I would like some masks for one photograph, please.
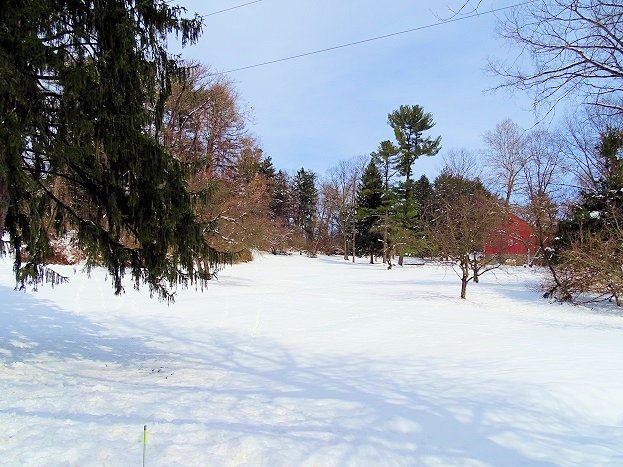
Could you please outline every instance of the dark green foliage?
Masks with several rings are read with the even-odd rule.
[[[289,226],[291,219],[291,204],[290,181],[288,175],[280,169],[272,179],[271,188],[271,197],[269,204],[271,215],[274,219],[281,219],[285,226]]]
[[[292,182],[292,191],[294,206],[294,217],[295,225],[299,227],[304,235],[308,245],[312,242],[314,222],[318,198],[318,192],[316,186],[316,175],[312,172],[301,168],[295,176]]]
[[[269,180],[273,180],[276,175],[275,169],[272,162],[272,158],[269,156],[265,156],[259,163],[258,172]]]
[[[380,254],[382,251],[382,237],[379,231],[379,221],[385,210],[383,206],[383,182],[379,171],[374,161],[371,161],[366,168],[362,178],[362,182],[356,199],[357,213],[357,223],[356,248],[360,254]]]
[[[492,196],[481,181],[477,178],[471,179],[460,176],[444,171],[435,179],[433,192],[434,196],[433,204],[437,204],[440,200],[451,206],[453,200],[457,200],[466,196],[471,196],[478,193],[485,193],[489,196]]]
[[[200,20],[182,18],[183,9],[158,0],[29,0],[5,2],[0,12],[0,219],[0,230],[8,232],[16,260],[16,274],[21,282],[43,278],[38,271],[49,251],[49,240],[55,229],[61,234],[68,228],[76,231],[90,264],[103,264],[111,272],[116,293],[122,292],[121,277],[130,269],[136,286],[143,282],[163,298],[171,298],[166,285],[208,280],[210,271],[224,259],[206,245],[203,234],[212,226],[201,226],[195,221],[191,196],[186,192],[185,168],[168,154],[159,142],[164,102],[170,91],[170,79],[181,71],[165,50],[165,41],[172,32],[180,36],[183,43],[196,40],[200,31]],[[61,184],[71,196],[61,196],[55,187]]]
[[[397,173],[394,167],[399,150],[391,141],[383,141],[380,145],[377,151],[371,154],[372,160],[379,170],[383,186],[382,205],[388,210],[390,211],[395,202],[394,193],[391,183],[394,176]]]
[[[422,107],[418,105],[403,105],[388,115],[388,124],[392,127],[397,143],[396,152],[393,156],[393,167],[403,179],[393,187],[394,198],[393,215],[393,229],[398,245],[397,252],[401,257],[405,254],[410,253],[420,254],[424,253],[422,246],[421,220],[422,204],[415,196],[416,184],[413,179],[413,163],[423,155],[434,156],[439,152],[441,143],[440,136],[434,139],[423,135],[435,126],[431,113],[425,113]]]
[[[423,175],[414,183],[413,192],[413,196],[418,205],[423,209],[431,202],[434,194],[433,186],[425,175]]]
[[[411,180],[403,180],[394,187],[394,194],[395,204],[394,209],[396,220],[405,228],[410,229],[415,228],[420,216],[420,206],[414,196],[414,182]]]

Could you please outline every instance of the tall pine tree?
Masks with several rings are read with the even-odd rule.
[[[395,160],[395,167],[404,179],[396,188],[397,199],[396,216],[399,221],[397,228],[401,233],[403,246],[398,249],[400,265],[403,261],[403,255],[411,250],[409,244],[416,238],[415,233],[420,216],[420,207],[414,197],[413,164],[422,156],[435,156],[441,148],[441,137],[433,138],[423,135],[435,125],[431,114],[425,112],[421,106],[417,105],[410,106],[404,104],[388,115],[388,124],[392,127],[398,146],[399,151]]]

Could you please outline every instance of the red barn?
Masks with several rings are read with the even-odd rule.
[[[505,225],[498,226],[493,234],[491,234],[485,243],[485,254],[489,255],[518,256],[533,257],[537,250],[536,239],[533,227],[527,222],[512,213],[508,213]]]

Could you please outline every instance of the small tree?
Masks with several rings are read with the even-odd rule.
[[[484,247],[486,242],[501,224],[504,218],[503,209],[498,199],[489,193],[478,179],[471,180],[444,171],[435,181],[435,197],[432,204],[431,223],[429,227],[429,235],[437,251],[441,256],[454,262],[458,268],[457,274],[461,281],[461,298],[465,300],[468,282],[478,280],[479,276],[500,266],[496,257],[487,257],[484,253]]]

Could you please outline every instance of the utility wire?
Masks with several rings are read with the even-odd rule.
[[[258,3],[264,1],[262,0],[255,0],[249,2],[231,7],[225,9],[212,12],[202,16],[206,16],[204,17],[212,16],[223,13],[227,12],[247,6]]]
[[[413,32],[432,28],[443,25],[499,12],[533,3],[538,0],[530,0],[523,2],[507,6],[453,18],[409,29],[365,39],[316,50],[286,57],[268,61],[246,66],[228,70],[221,74],[231,73],[278,63],[323,53],[339,49],[353,46],[375,41],[388,38]]]

